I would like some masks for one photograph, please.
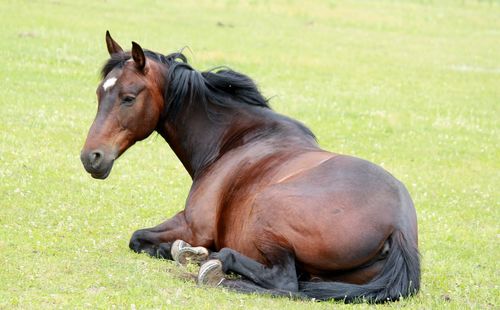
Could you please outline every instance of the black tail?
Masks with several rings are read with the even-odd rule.
[[[396,231],[391,236],[391,247],[386,261],[381,273],[369,282],[362,285],[350,284],[338,282],[299,282],[299,292],[311,298],[318,300],[326,300],[333,299],[348,302],[364,301],[378,303],[389,301],[397,300],[402,297],[406,297],[417,293],[420,287],[420,257],[417,249],[411,242],[407,241],[400,231]]]

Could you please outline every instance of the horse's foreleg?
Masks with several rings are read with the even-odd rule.
[[[148,229],[142,229],[137,231],[133,234],[129,243],[130,249],[137,253],[146,253],[154,257],[167,259],[172,260],[171,252],[172,242],[160,242],[160,233],[148,231]]]
[[[298,292],[298,282],[295,264],[295,259],[293,254],[284,251],[275,259],[277,264],[268,267],[250,258],[245,256],[234,250],[227,248],[223,248],[220,252],[212,253],[210,257],[213,259],[205,263],[200,269],[198,280],[201,284],[205,283],[207,280],[215,284],[222,282],[222,277],[219,281],[212,279],[221,271],[225,273],[231,271],[241,275],[258,285],[264,288],[282,290],[290,292]],[[218,260],[222,263],[218,271]]]
[[[130,240],[129,247],[134,251],[138,253],[144,252],[154,257],[169,259],[172,260],[171,251],[172,243],[176,240],[191,240],[191,231],[186,223],[183,212],[180,212],[175,216],[161,224],[151,228],[141,229],[134,232]]]

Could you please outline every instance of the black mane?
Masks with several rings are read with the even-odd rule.
[[[147,58],[167,65],[166,72],[166,76],[169,87],[165,91],[165,102],[166,109],[163,116],[173,120],[176,116],[186,101],[190,103],[197,101],[203,104],[207,112],[211,113],[208,104],[214,104],[224,107],[232,107],[241,103],[264,108],[270,108],[268,101],[260,92],[252,79],[247,76],[232,70],[226,67],[218,67],[208,71],[200,72],[194,69],[188,64],[187,59],[183,53],[173,53],[166,56],[147,50],[143,50]],[[122,53],[118,54],[113,54],[103,67],[101,73],[103,78],[116,67],[121,68],[127,60],[131,58],[130,53]]]

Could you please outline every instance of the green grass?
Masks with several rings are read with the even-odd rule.
[[[128,241],[132,231],[159,223],[182,209],[190,184],[189,177],[161,137],[155,135],[131,148],[116,164],[110,177],[105,182],[92,179],[84,170],[78,156],[96,110],[95,88],[98,82],[98,69],[107,57],[103,36],[107,28],[125,48],[134,40],[147,48],[165,53],[189,46],[188,56],[195,67],[201,69],[226,64],[253,77],[277,111],[296,118],[309,125],[325,149],[359,156],[384,166],[407,185],[415,201],[419,222],[419,238],[423,264],[422,287],[419,296],[379,308],[500,308],[500,230],[500,3],[496,1],[314,1],[245,2],[233,1],[133,1],[60,1],[0,1],[0,10],[0,262],[0,308],[113,308],[268,309],[331,308],[334,302],[313,303],[238,294],[218,289],[199,288],[182,274],[194,271],[128,251]]]

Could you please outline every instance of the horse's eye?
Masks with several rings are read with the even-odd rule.
[[[126,105],[130,105],[134,103],[136,98],[133,96],[128,95],[122,98],[122,104]]]

